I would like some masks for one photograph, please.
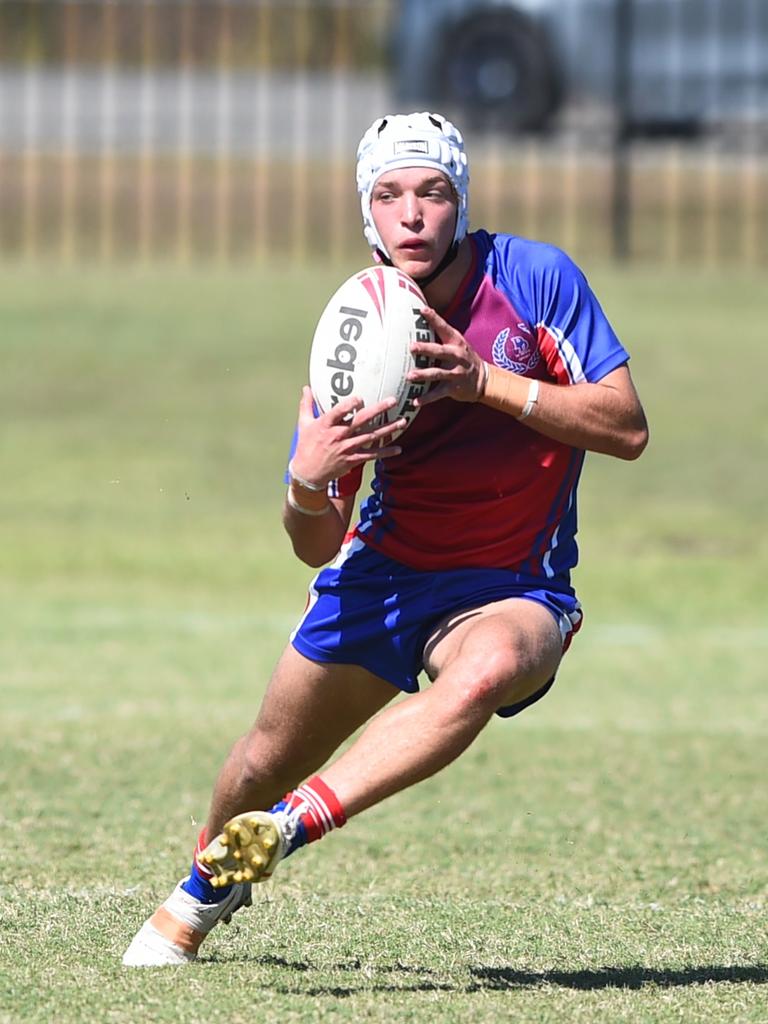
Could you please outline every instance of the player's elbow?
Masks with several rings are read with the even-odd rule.
[[[310,568],[318,569],[330,562],[338,552],[338,545],[309,542],[291,536],[292,546],[295,556]]]
[[[638,400],[615,421],[611,454],[625,461],[634,461],[640,457],[648,444],[649,436],[648,426],[644,411]]]
[[[327,555],[319,553],[315,551],[309,552],[301,552],[294,547],[295,553],[300,560],[309,567],[315,569],[319,569],[331,561],[337,553],[337,551],[332,552]]]
[[[627,461],[633,461],[639,458],[647,446],[649,437],[648,425],[644,423],[625,430],[617,441],[613,454],[617,457]]]
[[[348,523],[348,518],[341,519],[333,503],[318,514],[305,515],[293,509],[286,500],[283,510],[283,526],[289,537],[295,556],[310,568],[316,569],[321,567],[334,559],[343,543]]]

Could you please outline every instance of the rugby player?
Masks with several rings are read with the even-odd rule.
[[[122,961],[129,966],[154,966],[192,962],[209,930],[250,901],[251,883],[269,877],[281,860],[384,799],[436,773],[464,752],[494,715],[511,718],[545,695],[583,614],[570,579],[576,561],[576,490],[586,450],[635,460],[647,445],[647,423],[628,370],[628,356],[581,272],[561,250],[512,235],[468,231],[468,165],[461,133],[441,115],[418,113],[379,118],[364,135],[356,161],[365,236],[376,260],[398,267],[420,283],[428,303],[425,314],[442,343],[415,342],[413,352],[439,361],[410,375],[430,385],[415,422],[397,438],[402,422],[375,425],[392,400],[366,408],[353,395],[318,417],[309,388],[303,390],[290,464],[283,520],[297,557],[320,570],[311,585],[309,603],[278,663],[251,730],[235,743],[220,772],[189,874],[136,934]],[[364,464],[375,458],[374,482],[350,531]],[[364,731],[342,755],[333,759],[338,746],[362,725]],[[410,696],[387,707],[401,690]],[[431,685],[418,689],[422,670]]]

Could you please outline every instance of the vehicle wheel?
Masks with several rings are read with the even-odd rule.
[[[458,23],[445,38],[440,63],[441,92],[447,102],[459,109],[475,126],[519,130],[543,130],[559,107],[562,93],[551,48],[543,32],[523,16],[508,12],[486,12]]]

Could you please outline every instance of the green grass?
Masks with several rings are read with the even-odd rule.
[[[764,1022],[766,988],[768,700],[765,689],[766,536],[765,281],[756,276],[601,271],[591,275],[605,306],[633,354],[632,367],[652,425],[652,445],[636,465],[592,456],[582,484],[582,564],[575,578],[588,616],[549,698],[513,723],[494,722],[465,756],[438,777],[381,805],[285,865],[249,911],[212,935],[199,964],[185,971],[129,972],[118,961],[131,935],[184,870],[220,759],[254,714],[269,672],[302,606],[309,572],[293,560],[279,526],[281,479],[313,321],[341,273],[176,271],[64,272],[9,268],[1,281],[0,576],[0,1021],[364,1021]]]

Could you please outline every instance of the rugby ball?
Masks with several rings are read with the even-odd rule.
[[[406,429],[417,415],[418,408],[413,402],[426,391],[427,385],[408,381],[407,374],[415,367],[421,368],[431,365],[433,361],[421,356],[415,357],[409,348],[414,341],[436,341],[433,330],[421,313],[421,308],[427,304],[422,292],[410,277],[394,267],[374,266],[358,272],[345,281],[328,302],[317,324],[310,353],[309,380],[316,403],[322,412],[327,412],[344,399],[356,395],[368,406],[388,397],[396,397],[397,403],[380,422],[406,419]]]

